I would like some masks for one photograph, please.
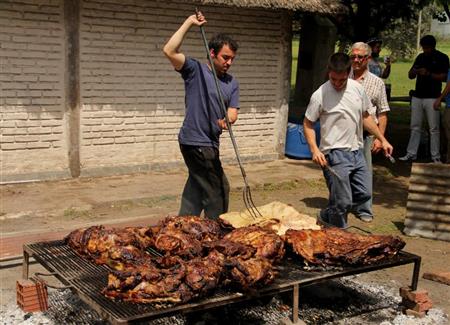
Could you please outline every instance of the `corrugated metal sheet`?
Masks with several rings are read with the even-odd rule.
[[[420,236],[428,238],[450,241],[450,165],[440,164],[413,164],[411,174],[407,205],[407,212],[405,222],[404,234],[415,236]]]

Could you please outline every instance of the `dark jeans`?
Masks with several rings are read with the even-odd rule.
[[[347,214],[353,205],[362,204],[371,198],[372,192],[369,182],[370,176],[362,150],[352,151],[346,151],[338,149],[333,149],[326,156],[329,166],[333,168],[340,177],[340,179],[335,176],[326,169],[323,171],[329,191],[329,200],[327,208],[320,212],[322,220],[337,227],[343,228],[347,228]]]
[[[229,184],[222,167],[219,156],[219,149],[212,147],[200,147],[196,146],[180,145],[181,152],[189,172],[189,176],[186,183],[183,191],[179,215],[190,215],[199,216],[204,209],[205,216],[212,219],[216,219],[222,214],[228,211],[229,197]]]

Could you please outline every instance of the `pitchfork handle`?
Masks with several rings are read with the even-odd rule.
[[[222,110],[224,114],[226,123],[232,143],[236,156],[240,169],[242,175],[244,180],[245,186],[248,187],[248,184],[245,171],[243,166],[236,142],[228,116],[227,112],[227,108],[225,107],[225,103],[219,86],[217,74],[215,69],[214,64],[210,55],[208,44],[203,25],[201,25],[200,28],[201,33],[208,60],[214,77],[215,84],[219,99]],[[195,11],[198,18],[199,11],[196,6]]]

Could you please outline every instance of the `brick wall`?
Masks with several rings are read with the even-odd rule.
[[[167,40],[193,10],[193,5],[180,1],[90,0],[80,2],[80,160],[82,176],[144,170],[156,166],[183,164],[176,137],[184,116],[184,90],[182,80],[162,53],[162,48]],[[8,3],[0,8],[2,23],[2,55],[7,60],[8,70],[2,73],[2,88],[10,94],[2,104],[2,121],[7,127],[2,129],[2,170],[4,175],[35,173],[42,171],[67,172],[67,151],[64,106],[64,63],[63,42],[64,28],[62,2],[49,1],[22,1],[18,4]],[[203,6],[203,10],[208,20],[206,27],[207,37],[220,30],[232,34],[240,44],[237,59],[230,72],[239,80],[241,88],[241,107],[239,119],[234,128],[240,152],[245,159],[277,159],[279,143],[284,134],[278,129],[283,125],[286,114],[286,43],[282,41],[288,31],[283,21],[287,15],[281,11]],[[205,61],[205,52],[198,29],[192,28],[182,46],[183,53]],[[235,161],[233,149],[228,135],[224,133],[221,146],[224,161]],[[4,42],[12,47],[5,52]]]
[[[177,142],[177,135],[184,116],[184,93],[183,82],[162,53],[162,47],[167,40],[193,10],[193,6],[182,2],[160,1],[109,1],[107,5],[100,1],[83,2],[81,21],[81,71],[81,160],[85,174],[102,166],[125,165],[141,165],[163,162],[182,161]],[[281,14],[273,11],[209,7],[202,7],[210,23],[205,27],[208,35],[221,31],[231,33],[241,45],[236,62],[231,71],[239,80],[241,85],[241,112],[235,131],[240,151],[245,156],[252,157],[275,156],[274,125],[277,111],[280,107],[279,89],[280,79],[279,66],[280,39],[281,35],[280,22]],[[192,28],[183,44],[182,51],[188,55],[204,59],[204,49],[198,29]],[[225,134],[222,141],[222,152],[225,159],[234,157],[230,141]]]
[[[0,59],[1,63],[0,82],[1,155],[1,181],[8,180],[11,175],[18,175],[18,179],[49,177],[48,171],[52,171],[53,177],[68,177],[63,99],[64,87],[62,9],[59,1],[45,0],[25,0],[20,2],[4,1],[0,3]]]

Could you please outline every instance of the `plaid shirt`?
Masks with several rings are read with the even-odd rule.
[[[358,81],[363,87],[372,104],[372,106],[368,111],[374,118],[378,125],[378,118],[379,114],[390,111],[388,102],[384,83],[381,78],[366,70],[363,75]],[[354,79],[353,69],[350,74],[350,78]]]

